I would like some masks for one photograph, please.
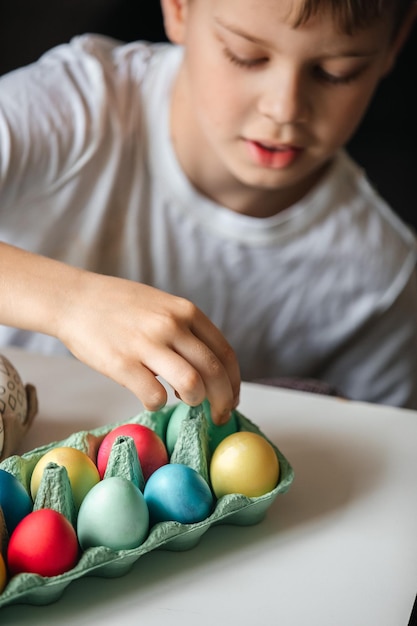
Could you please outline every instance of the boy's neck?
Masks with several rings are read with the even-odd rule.
[[[268,190],[245,186],[236,180],[224,181],[223,185],[218,179],[210,181],[210,173],[207,177],[207,172],[202,172],[202,176],[196,179],[206,181],[206,188],[190,179],[198,191],[220,205],[240,214],[258,218],[266,218],[279,214],[304,198],[309,191],[313,188],[328,170],[330,163],[326,163],[321,170],[317,171],[296,188],[292,188],[276,190]]]
[[[331,162],[326,163],[321,169],[315,172],[296,186],[291,186],[285,189],[267,189],[247,186],[229,174],[225,174],[223,168],[214,163],[210,166],[207,161],[201,162],[196,158],[191,161],[183,157],[184,153],[189,154],[174,138],[174,149],[178,160],[185,174],[197,191],[219,205],[239,214],[260,218],[266,218],[277,214],[287,209],[302,199],[319,181],[326,174]]]

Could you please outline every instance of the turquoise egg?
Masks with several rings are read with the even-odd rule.
[[[9,536],[21,520],[33,510],[33,501],[24,487],[15,476],[6,470],[0,469],[0,506],[2,510]]]
[[[210,453],[212,453],[222,440],[228,436],[238,431],[238,424],[234,411],[227,423],[219,426],[213,423],[211,416],[210,403],[205,399],[202,404],[204,414],[207,420],[208,428],[208,440]],[[169,420],[166,433],[166,447],[170,456],[173,452],[180,430],[182,421],[188,414],[190,408],[187,404],[180,402],[173,411]]]
[[[208,517],[213,509],[214,499],[209,486],[200,474],[187,465],[172,463],[161,467],[152,474],[145,485],[144,495],[149,511],[151,524],[163,521],[175,521],[186,524],[201,521]]]

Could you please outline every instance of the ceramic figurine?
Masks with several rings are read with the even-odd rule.
[[[23,437],[31,425],[38,410],[38,406],[36,389],[33,385],[29,384],[24,385],[19,374],[11,362],[5,356],[0,354],[0,461],[9,456],[15,453]]]

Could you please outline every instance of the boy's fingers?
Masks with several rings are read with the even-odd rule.
[[[232,399],[227,406],[221,404],[215,396],[216,390],[207,387],[207,396],[210,402],[213,411],[218,412],[220,416],[227,409],[232,410],[238,405],[239,401],[240,388],[241,380],[239,364],[235,353],[233,349],[216,327],[212,327],[211,331],[208,331],[206,325],[204,325],[198,329],[195,329],[196,336],[200,339],[203,345],[208,347],[211,352],[221,364],[231,387],[232,395]],[[216,379],[208,371],[208,373],[208,381]]]
[[[239,401],[240,381],[240,373],[237,359],[233,350],[222,334],[201,311],[189,303],[180,299],[178,302],[181,315],[177,316],[168,315],[162,316],[162,324],[157,315],[153,316],[145,331],[130,343],[128,354],[120,354],[116,360],[112,359],[112,371],[107,373],[112,378],[132,391],[142,402],[147,410],[159,410],[167,401],[166,389],[157,377],[161,378],[172,387],[180,399],[191,406],[201,404],[206,397],[210,403],[212,419],[216,423],[225,423]]]
[[[163,407],[167,401],[167,392],[162,382],[158,380],[157,376],[170,385],[179,397],[190,406],[200,404],[206,398],[206,390],[205,385],[197,369],[181,355],[171,348],[163,347],[148,346],[145,359],[134,361],[130,359],[124,363],[123,369],[118,372],[112,372],[108,375],[134,393],[141,401],[147,410],[156,411]]]
[[[240,385],[240,372],[234,352],[222,337],[218,342],[211,347],[193,335],[183,338],[179,345],[175,345],[174,349],[181,354],[187,364],[195,369],[188,372],[189,379],[184,378],[187,384],[175,387],[182,400],[192,405],[199,403],[206,397],[210,403],[212,418],[215,423],[224,423],[229,419],[230,413],[236,406],[238,402]],[[198,388],[198,397],[193,397],[193,382],[192,377],[197,372],[204,386],[204,397],[199,396],[202,388]]]
[[[159,410],[167,401],[166,390],[156,377],[158,375],[172,387],[177,395],[182,401],[191,406],[195,406],[203,402],[206,397],[210,403],[212,419],[216,423],[223,423],[227,421],[231,411],[237,404],[236,393],[232,385],[228,374],[224,366],[208,347],[191,334],[180,342],[181,355],[174,347],[170,349],[165,348],[155,348],[147,350],[147,357],[144,363],[138,362],[123,373],[123,384],[136,394],[148,410]]]
[[[167,392],[164,386],[156,377],[156,375],[145,366],[137,362],[131,367],[118,375],[110,375],[114,380],[134,393],[141,401],[145,409],[152,411],[158,411],[167,403]]]

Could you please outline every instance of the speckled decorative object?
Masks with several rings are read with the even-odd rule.
[[[152,527],[146,540],[136,549],[114,551],[104,547],[89,548],[81,554],[80,560],[74,568],[60,575],[48,578],[28,573],[18,574],[9,581],[0,597],[0,607],[19,603],[39,605],[48,604],[57,601],[71,581],[87,575],[114,577],[125,575],[142,555],[157,549],[179,551],[193,548],[208,529],[215,524],[253,525],[261,521],[277,495],[285,493],[293,482],[293,471],[288,461],[270,440],[277,455],[280,466],[280,476],[278,484],[272,491],[262,496],[249,498],[239,494],[230,494],[218,499],[211,514],[203,521],[192,524],[183,524],[176,522],[162,522]],[[0,463],[0,468],[8,471],[15,475],[28,491],[32,472],[38,460],[53,447],[70,446],[84,451],[95,461],[100,444],[106,434],[121,422],[90,430],[75,433],[65,440],[40,447],[21,456],[12,456]],[[170,461],[189,465],[207,479],[209,462],[209,449],[206,437],[206,419],[201,406],[190,409],[182,424]],[[121,475],[143,486],[140,466],[129,437],[121,437],[114,442],[104,480],[111,475]],[[42,507],[56,507],[74,523],[74,512],[69,503],[71,498],[69,482],[62,479],[62,474],[57,467],[55,475],[49,473],[43,480],[48,481],[48,490],[43,489]],[[166,428],[176,404],[155,412],[144,411],[127,422],[149,426],[165,441]],[[238,430],[254,432],[266,437],[255,424],[236,411]]]
[[[19,374],[12,363],[3,355],[0,354],[0,461],[14,453],[21,440],[31,425],[38,409],[36,388],[30,384],[24,385]]]

